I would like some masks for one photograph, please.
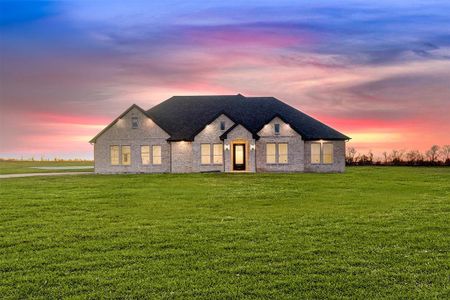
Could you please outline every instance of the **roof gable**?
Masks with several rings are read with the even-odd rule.
[[[160,125],[156,122],[149,116],[148,115],[146,111],[137,105],[133,104],[121,114],[102,130],[94,137],[88,142],[91,143],[95,143],[98,138],[103,134],[110,128],[113,126],[121,119],[134,109],[136,109],[144,115],[150,119],[165,132],[169,135],[161,125]]]
[[[171,135],[170,140],[175,141],[183,140],[192,141],[198,133],[202,131],[205,126],[213,121],[223,113],[228,117],[236,124],[241,124],[255,136],[263,126],[271,121],[273,118],[278,117],[288,124],[299,134],[306,140],[317,140],[321,139],[332,140],[345,140],[350,138],[313,118],[273,97],[245,97],[239,94],[237,95],[201,96],[174,96],[147,111],[148,115]]]

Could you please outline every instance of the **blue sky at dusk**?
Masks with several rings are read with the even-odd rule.
[[[248,96],[274,96],[352,137],[350,144],[362,151],[371,149],[377,153],[396,148],[424,150],[433,144],[450,144],[450,1],[177,1],[57,1],[53,2],[0,1],[0,157],[48,156],[93,158],[92,147],[88,142],[95,134],[133,103],[148,108],[174,95],[211,94],[242,94]]]

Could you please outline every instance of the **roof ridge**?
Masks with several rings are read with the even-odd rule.
[[[243,95],[239,93],[237,94],[223,94],[219,95],[215,94],[207,95],[175,95],[169,98],[180,97],[235,97],[239,96],[247,98],[248,97],[243,96]]]

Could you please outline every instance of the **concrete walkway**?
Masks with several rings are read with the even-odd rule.
[[[73,175],[87,175],[94,174],[94,172],[61,172],[57,173],[33,173],[13,174],[6,174],[0,175],[0,179],[9,178],[27,177],[40,176],[54,176]]]

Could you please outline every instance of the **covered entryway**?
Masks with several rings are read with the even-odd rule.
[[[239,143],[237,144],[233,144],[233,170],[236,171],[245,171],[246,169],[246,151],[245,146],[247,145],[243,143]]]
[[[220,137],[224,142],[224,172],[256,172],[255,142],[256,144],[255,136],[250,131],[240,124],[235,124],[226,132]]]

